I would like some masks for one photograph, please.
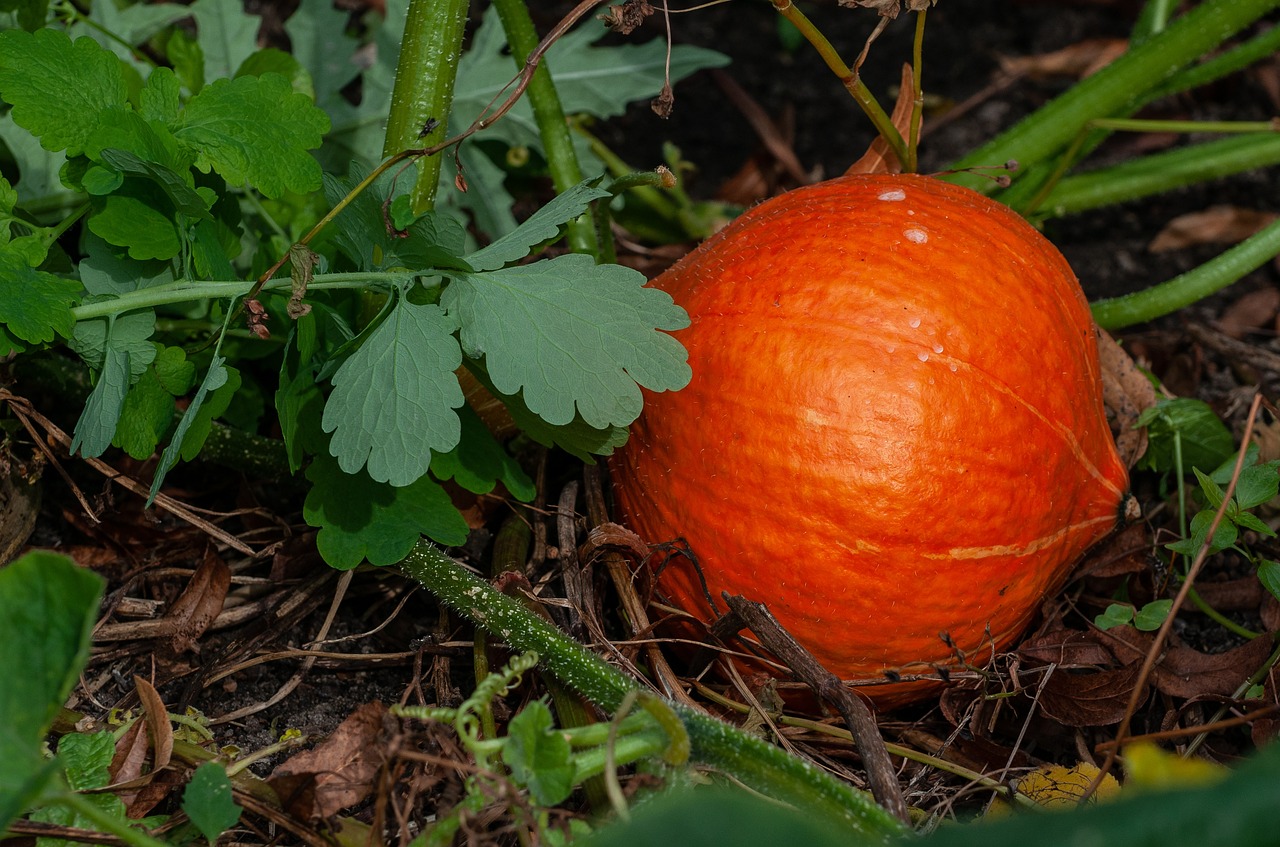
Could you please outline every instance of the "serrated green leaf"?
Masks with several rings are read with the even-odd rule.
[[[124,399],[112,443],[140,462],[153,454],[160,440],[171,426],[175,408],[174,397],[161,384],[153,368],[149,368],[139,380],[130,387]]]
[[[470,359],[465,364],[479,382],[492,394],[503,402],[515,423],[522,433],[536,442],[548,447],[557,447],[589,464],[594,464],[595,457],[612,455],[613,450],[625,444],[629,435],[627,427],[615,426],[603,428],[590,427],[578,414],[568,425],[552,426],[529,409],[520,395],[506,395],[496,389],[484,368],[483,363]]]
[[[175,397],[184,395],[194,384],[196,373],[195,365],[187,359],[185,350],[178,347],[166,346],[159,351],[153,363],[153,367],[158,381],[167,393]]]
[[[90,234],[84,238],[85,257],[79,265],[81,283],[90,295],[116,295],[171,282],[174,278],[171,265],[166,262],[142,262],[130,259],[124,253],[108,244],[103,240]],[[151,330],[149,325],[145,337],[149,337]]]
[[[231,782],[223,765],[219,762],[209,761],[197,767],[183,793],[182,808],[191,822],[212,846],[220,835],[237,823],[243,810],[233,799]]]
[[[145,310],[112,317],[77,322],[69,346],[93,369],[102,371],[107,350],[114,348],[128,351],[132,359],[131,370],[128,375],[130,382],[139,378],[153,360],[157,349],[148,339],[154,331],[155,313],[149,310]]]
[[[205,172],[213,169],[234,186],[248,182],[269,198],[279,198],[286,190],[305,195],[321,185],[321,167],[307,151],[319,146],[329,127],[329,117],[306,96],[293,91],[287,79],[276,74],[215,80],[189,99],[174,136],[197,153],[196,166]]]
[[[258,48],[257,40],[262,21],[260,16],[247,14],[244,5],[236,0],[196,0],[189,8],[196,21],[197,32],[204,56],[203,77],[206,83],[231,77],[236,69]]]
[[[204,53],[200,43],[181,28],[176,28],[170,34],[165,45],[166,56],[181,84],[192,94],[198,93],[204,87],[205,77],[204,68],[205,62]]]
[[[476,271],[496,270],[508,264],[524,259],[535,245],[554,238],[559,232],[561,226],[583,214],[593,200],[612,196],[609,192],[597,187],[598,179],[584,181],[562,193],[535,212],[515,230],[499,238],[484,248],[465,257],[468,264]]]
[[[62,736],[58,741],[57,756],[59,763],[64,767],[67,784],[74,791],[84,791],[106,787],[110,783],[109,768],[115,749],[115,738],[109,730],[90,733],[73,733]],[[32,820],[91,830],[98,828],[95,819],[75,808],[54,804],[38,810],[31,815]],[[127,819],[124,802],[115,793],[94,793],[81,796],[82,800],[96,808],[98,815],[104,815],[122,822]]]
[[[1169,599],[1163,599],[1146,603],[1134,616],[1134,627],[1139,630],[1148,632],[1157,630],[1161,627],[1171,611],[1173,601]]]
[[[181,84],[173,70],[166,67],[159,67],[151,72],[140,95],[140,114],[146,121],[154,121],[166,124],[173,124],[178,121],[181,107]]]
[[[295,92],[302,94],[311,100],[315,101],[315,92],[311,77],[307,71],[295,57],[277,48],[268,47],[257,51],[248,57],[237,69],[235,76],[260,76],[267,73],[274,73],[286,78]]]
[[[0,570],[0,654],[0,730],[0,831],[4,831],[54,773],[40,752],[45,735],[88,660],[92,628],[97,616],[105,581],[87,569],[78,567],[66,556],[38,550],[25,555]]]
[[[423,534],[444,545],[458,545],[465,542],[468,532],[467,524],[442,488],[427,476],[405,486],[397,487],[373,481],[365,472],[346,474],[331,456],[321,452],[307,469],[306,476],[313,485],[304,502],[303,515],[308,524],[319,528],[316,543],[319,551],[329,566],[344,570],[355,567],[366,560],[377,566],[388,566],[403,560]]]
[[[87,221],[89,230],[110,244],[127,248],[130,258],[141,260],[157,259],[168,260],[177,256],[181,249],[181,235],[173,218],[172,206],[162,192],[152,184],[135,179],[126,181],[118,191],[100,199],[97,208]]]
[[[122,66],[117,57],[89,38],[82,37],[73,42],[61,31],[46,28],[34,33],[11,31],[0,33],[0,97],[13,106],[12,115],[15,122],[39,138],[44,149],[78,154],[96,130],[99,112],[126,105],[127,95]]]
[[[685,349],[667,332],[688,326],[688,316],[666,293],[646,286],[642,273],[616,265],[596,265],[589,256],[570,254],[524,266],[516,266],[481,274],[459,274],[445,290],[440,302],[460,322],[463,348],[471,358],[484,357],[489,376],[499,392],[509,395],[520,392],[529,408],[550,423],[559,425],[571,423],[577,412],[587,424],[598,428],[629,425],[641,412],[642,398],[638,384],[654,391],[675,390],[686,385],[691,375]]]
[[[511,769],[513,779],[517,784],[528,788],[534,801],[541,806],[553,806],[565,800],[573,791],[576,768],[572,760],[570,744],[563,734],[556,732],[549,708],[542,700],[533,700],[526,704],[508,723],[506,742],[502,749],[503,762]]]
[[[213,422],[224,415],[242,386],[242,377],[239,370],[230,366],[226,366],[225,381],[209,393],[183,433],[181,450],[179,454],[184,461],[191,461],[199,454],[212,430]]]
[[[1095,617],[1094,623],[1101,631],[1128,624],[1133,618],[1134,611],[1132,607],[1126,604],[1112,603],[1107,606],[1103,613]]]
[[[397,486],[409,485],[428,472],[432,451],[445,452],[455,447],[460,436],[460,423],[455,410],[465,402],[453,371],[461,364],[461,352],[452,334],[457,322],[434,304],[417,305],[402,298],[333,375],[334,389],[325,407],[322,423],[324,431],[334,434],[329,448],[345,472],[353,474],[365,466],[373,480]]]
[[[488,494],[499,481],[517,499],[528,501],[537,493],[532,481],[520,466],[494,438],[488,429],[471,407],[464,404],[458,411],[461,424],[461,435],[458,445],[451,451],[433,454],[430,466],[431,473],[439,480],[452,479],[467,490],[477,494]]]
[[[126,5],[96,0],[86,5],[89,12],[88,20],[73,23],[69,32],[73,38],[82,35],[89,36],[133,68],[150,72],[153,66],[139,58],[135,49],[172,24],[189,16],[191,12],[184,6],[172,3],[137,3]]]
[[[1265,559],[1260,561],[1257,570],[1257,575],[1264,588],[1280,601],[1280,562]]]
[[[0,247],[0,321],[17,339],[34,344],[53,342],[56,336],[67,337],[71,335],[76,324],[70,308],[79,301],[79,284],[33,268],[11,243]]]

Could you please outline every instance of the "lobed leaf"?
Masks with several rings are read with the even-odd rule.
[[[560,227],[583,214],[593,200],[610,197],[610,192],[597,187],[598,179],[584,181],[562,193],[535,212],[513,231],[497,239],[487,246],[465,257],[467,263],[476,271],[494,270],[527,257],[535,245],[554,238],[559,234]]]
[[[287,191],[303,194],[316,190],[321,184],[321,167],[307,151],[320,145],[324,133],[329,130],[329,118],[306,96],[293,91],[288,80],[276,74],[215,80],[189,100],[174,135],[199,155],[195,163],[202,171],[215,170],[232,185],[249,183],[269,198],[278,198]]]
[[[329,450],[344,471],[352,475],[366,465],[371,479],[397,486],[410,485],[428,472],[432,451],[445,452],[454,448],[460,438],[460,422],[455,410],[465,402],[454,372],[461,363],[461,352],[453,336],[457,321],[434,304],[419,305],[401,298],[333,375],[334,390],[326,404],[322,420],[323,430],[333,434]]]
[[[44,149],[55,152],[65,150],[71,155],[78,154],[96,131],[99,113],[114,107],[124,107],[128,100],[120,59],[88,37],[82,37],[73,42],[61,31],[45,28],[33,34],[15,30],[0,33],[0,98],[12,105],[12,116],[15,122],[40,139]]]
[[[327,563],[337,569],[351,569],[366,560],[377,566],[390,566],[402,560],[424,534],[445,546],[464,544],[468,534],[467,524],[442,488],[428,477],[422,477],[408,485],[398,487],[373,481],[365,472],[350,474],[343,471],[335,459],[321,452],[305,472],[312,485],[304,503],[303,516],[308,524],[318,528],[317,548]]]
[[[246,13],[244,4],[236,0],[196,0],[190,7],[190,13],[195,18],[199,42],[203,55],[203,77],[207,82],[231,77],[243,62],[258,49],[258,33],[262,24],[261,16]]]
[[[27,260],[12,244],[0,246],[0,322],[17,338],[33,344],[50,343],[58,336],[66,338],[72,334],[75,324],[71,308],[79,299],[79,284],[31,267]]]
[[[681,389],[692,376],[683,346],[660,330],[677,330],[688,326],[688,315],[663,292],[646,286],[642,273],[616,265],[596,265],[588,255],[568,254],[545,261],[478,274],[458,274],[442,295],[441,303],[461,326],[461,340],[468,357],[483,358],[496,390],[509,396],[520,392],[529,409],[553,425],[572,423],[577,413],[590,427],[626,426],[639,415],[643,402],[638,384],[655,391]]]
[[[458,444],[448,452],[433,454],[430,465],[431,473],[439,480],[452,480],[472,493],[487,494],[500,482],[517,499],[528,501],[535,497],[536,491],[532,481],[518,463],[493,436],[483,422],[470,406],[464,404],[458,411],[461,427],[461,436]]]

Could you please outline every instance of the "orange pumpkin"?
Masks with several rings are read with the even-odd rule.
[[[678,336],[689,352],[693,382],[679,393],[648,394],[628,444],[610,461],[617,502],[629,525],[649,542],[685,538],[712,598],[726,591],[765,603],[784,626],[830,670],[848,680],[879,680],[955,666],[959,650],[980,664],[1018,637],[1045,596],[1060,587],[1083,552],[1115,527],[1128,481],[1102,405],[1095,330],[1086,301],[1067,262],[1045,238],[1007,208],[975,192],[927,177],[861,174],[795,190],[751,209],[653,282],[689,312],[693,325]],[[659,592],[705,621],[712,617],[693,562],[676,559],[660,575]],[[928,691],[919,683],[859,688],[880,703],[896,703]]]

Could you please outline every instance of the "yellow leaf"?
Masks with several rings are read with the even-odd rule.
[[[1199,786],[1215,782],[1228,774],[1228,768],[1201,758],[1186,758],[1163,750],[1151,742],[1136,742],[1125,746],[1123,755],[1127,785],[1148,788]]]
[[[1019,779],[1016,784],[1016,790],[1046,809],[1069,809],[1078,806],[1085,792],[1100,772],[1096,766],[1083,762],[1071,767],[1056,765],[1043,765]],[[1091,797],[1090,802],[1109,799],[1119,792],[1120,786],[1117,780],[1109,774],[1104,777]]]

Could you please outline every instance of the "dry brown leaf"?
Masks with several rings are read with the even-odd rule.
[[[1206,694],[1229,696],[1253,673],[1265,662],[1273,646],[1270,638],[1256,638],[1236,648],[1217,654],[1206,654],[1185,645],[1170,646],[1156,666],[1152,681],[1160,691],[1175,697],[1190,698]]]
[[[1074,727],[1091,727],[1114,725],[1124,718],[1132,689],[1137,682],[1140,666],[1135,663],[1117,669],[1085,674],[1075,674],[1057,670],[1040,690],[1038,701],[1044,716],[1064,725]],[[1143,694],[1138,705],[1146,699],[1148,688]]]
[[[1150,570],[1149,552],[1151,545],[1147,535],[1147,527],[1142,522],[1133,522],[1109,538],[1102,544],[1090,551],[1075,572],[1075,578],[1094,578],[1103,579],[1142,573]]]
[[[1116,439],[1119,452],[1128,467],[1133,467],[1146,450],[1147,439],[1146,430],[1134,428],[1142,412],[1156,404],[1155,388],[1150,381],[1138,368],[1128,353],[1103,330],[1098,329],[1098,343],[1104,403],[1112,430],[1117,433]]]
[[[884,138],[878,137],[871,144],[866,153],[855,162],[845,171],[845,175],[885,173],[901,173],[903,166]],[[898,97],[890,120],[905,139],[909,136],[911,116],[914,104],[914,82],[911,65],[905,62],[902,71]]]
[[[213,548],[209,546],[201,564],[182,593],[172,605],[164,619],[171,629],[169,636],[169,646],[174,654],[180,654],[193,649],[199,639],[222,610],[230,582],[230,571],[226,564]]]
[[[1148,249],[1154,253],[1163,253],[1203,244],[1233,244],[1242,241],[1268,225],[1280,216],[1275,213],[1224,205],[1218,205],[1201,211],[1185,214],[1172,219],[1150,243]]]
[[[1249,576],[1218,582],[1197,582],[1195,586],[1197,592],[1207,605],[1219,611],[1253,611],[1259,609],[1267,592],[1256,576]]]
[[[1018,654],[1024,658],[1046,663],[1057,664],[1060,668],[1104,667],[1110,665],[1113,660],[1111,652],[1100,642],[1095,631],[1060,629],[1028,640],[1018,647]]]
[[[267,779],[290,813],[307,820],[326,819],[363,800],[372,792],[377,774],[384,763],[388,739],[397,729],[384,704],[375,701],[361,706],[343,721],[326,740],[316,747],[296,754],[277,767]]]
[[[923,11],[936,4],[937,0],[838,0],[838,5],[847,8],[867,8],[875,10],[879,16],[892,20],[898,16],[904,7],[908,11]]]
[[[1053,52],[1033,56],[1015,57],[1003,57],[999,59],[1002,70],[1007,74],[1035,78],[1058,77],[1082,78],[1090,75],[1116,59],[1128,50],[1128,42],[1124,39],[1101,38],[1085,40]]]
[[[1228,306],[1216,322],[1219,330],[1232,338],[1241,339],[1250,332],[1274,323],[1280,310],[1280,289],[1270,286],[1243,295]]]

